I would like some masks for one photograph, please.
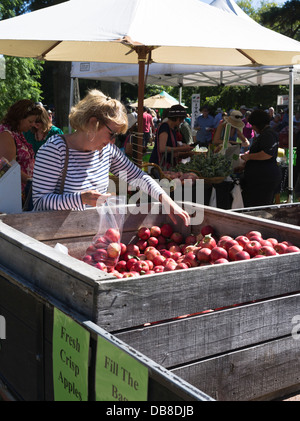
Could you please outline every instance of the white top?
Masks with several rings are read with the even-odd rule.
[[[109,172],[151,195],[157,201],[160,195],[166,192],[161,188],[157,182],[131,162],[114,144],[109,144],[100,151],[80,151],[69,148],[69,160],[63,195],[58,194],[60,187],[66,153],[66,147],[62,138],[58,135],[54,135],[39,149],[36,158],[33,177],[33,195],[34,211],[57,210],[84,210],[86,206],[82,204],[80,192],[88,190],[96,190],[103,194],[107,192],[109,181]]]

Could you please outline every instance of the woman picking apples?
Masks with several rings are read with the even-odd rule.
[[[59,134],[52,137],[38,150],[33,177],[33,202],[35,211],[56,210],[83,210],[88,206],[96,206],[98,199],[105,201],[109,195],[107,191],[109,182],[109,172],[140,188],[155,199],[160,201],[171,218],[173,222],[176,222],[175,214],[182,218],[186,226],[190,221],[188,213],[175,203],[153,179],[130,161],[114,144],[116,136],[127,131],[128,124],[126,108],[119,101],[107,97],[101,92],[97,90],[91,90],[77,105],[72,108],[70,115],[70,124],[74,132],[65,136],[65,142]],[[66,144],[69,151],[68,164],[63,193],[59,193],[67,149]]]

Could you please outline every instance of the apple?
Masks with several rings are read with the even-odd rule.
[[[135,271],[140,273],[144,273],[149,270],[149,268],[148,264],[144,261],[136,261],[131,267],[130,272]]]
[[[178,232],[173,232],[170,238],[172,241],[178,244],[181,244],[182,243],[184,239],[182,234]]]
[[[95,265],[96,268],[101,270],[105,272],[107,272],[107,265],[106,267],[105,263],[101,262],[97,262]]]
[[[271,242],[271,243],[273,247],[277,244],[278,244],[278,240],[274,238],[267,238],[267,241]]]
[[[216,240],[209,234],[204,237],[200,241],[198,245],[201,247],[207,247],[213,249],[216,245]]]
[[[96,248],[106,248],[107,246],[111,241],[104,237],[105,236],[101,236],[97,238],[94,242],[95,249]]]
[[[240,251],[235,254],[235,261],[243,260],[247,260],[250,259],[250,254],[244,250]]]
[[[273,246],[273,247],[275,251],[279,254],[285,254],[286,250],[288,246],[286,244],[282,243],[278,243]]]
[[[274,247],[273,246],[272,242],[269,242],[271,241],[264,239],[262,239],[258,242],[260,242],[262,246]]]
[[[177,264],[174,259],[170,258],[168,260],[167,258],[164,264],[164,271],[171,271],[175,270],[175,269],[177,265]]]
[[[111,242],[119,242],[120,240],[120,234],[119,230],[113,228],[109,228],[105,233],[104,238],[105,238]]]
[[[227,251],[222,247],[215,246],[211,251],[211,255],[210,253],[211,259],[213,261],[215,261],[222,258],[227,259],[228,255]]]
[[[162,265],[160,266],[154,266],[153,270],[154,270],[155,273],[159,273],[164,272],[165,267]]]
[[[300,252],[300,248],[299,248],[296,246],[288,246],[286,250],[285,249],[285,253],[289,253]]]
[[[289,241],[283,241],[282,243],[288,246],[293,246],[294,244]]]
[[[134,257],[130,258],[130,259],[126,261],[126,267],[128,271],[130,271],[132,266],[133,266],[133,265],[137,260],[137,258],[135,257]]]
[[[166,258],[169,258],[173,256],[173,255],[172,251],[164,249],[162,250],[160,250],[160,254]]]
[[[232,246],[240,244],[236,241],[237,240],[232,239],[225,241],[225,242],[223,246],[223,247],[227,252]]]
[[[120,255],[122,255],[127,251],[127,247],[124,243],[120,242],[120,249],[121,247]]]
[[[228,254],[228,256],[229,260],[235,261],[235,257],[236,253],[243,250],[243,246],[239,245],[241,244],[235,244],[237,245],[233,245],[230,249],[229,247]]]
[[[253,236],[257,236],[261,238],[262,238],[262,236],[261,232],[257,231],[253,230],[255,231],[250,231],[245,234],[245,236],[249,238],[249,239]]]
[[[179,251],[177,252],[173,252],[172,258],[177,262],[178,260],[182,255],[183,254]]]
[[[158,244],[161,245],[165,245],[166,243],[166,239],[163,235],[159,234],[157,238],[158,238]]]
[[[122,273],[126,271],[127,269],[127,262],[124,260],[119,260],[116,265],[115,268],[118,272]]]
[[[150,235],[155,237],[159,237],[161,234],[161,230],[159,226],[152,226],[150,229]]]
[[[145,259],[147,260],[144,261],[148,264],[149,270],[152,270],[154,268],[154,264],[153,261]]]
[[[249,238],[243,235],[240,235],[235,238],[235,239],[238,243],[240,245],[244,248],[246,243],[250,241]]]
[[[180,250],[184,255],[185,250],[188,246],[188,244],[180,244]]]
[[[228,260],[225,258],[220,258],[216,260],[212,263],[217,264],[228,263]]]
[[[172,245],[167,249],[173,253],[176,253],[181,252],[180,246],[178,244],[174,244]]]
[[[261,247],[261,246],[260,242],[254,240],[250,240],[245,246],[244,249],[247,253],[248,252],[251,257],[255,256],[258,252]]]
[[[108,257],[114,258],[118,258],[119,257],[121,248],[119,243],[113,242],[109,244],[107,248],[107,253]]]
[[[92,255],[97,249],[94,245],[90,245],[86,250],[85,254],[88,255]]]
[[[102,261],[106,259],[107,259],[107,250],[103,249],[98,249],[93,255],[94,260],[97,262]]]
[[[149,237],[148,240],[148,246],[151,246],[156,247],[158,245],[158,241],[157,237]]]
[[[139,247],[135,244],[132,243],[127,245],[127,249],[126,253],[128,253],[128,255],[132,255],[139,256],[140,252]]]
[[[199,249],[197,252],[197,258],[200,263],[205,263],[210,262],[211,258],[211,254],[212,250],[210,248],[204,247],[206,248]]]
[[[213,227],[210,225],[206,225],[201,228],[201,234],[204,236],[209,234],[213,235],[215,231]]]
[[[140,227],[137,232],[138,237],[143,240],[148,240],[151,234],[150,233],[150,229],[146,227]]]
[[[183,261],[184,263],[188,263],[193,267],[194,267],[198,266],[197,259],[196,255],[191,251],[185,254],[184,255]]]
[[[193,245],[197,243],[197,237],[193,234],[191,234],[187,236],[185,240],[185,244],[189,245]]]
[[[152,261],[154,266],[157,266],[164,265],[164,264],[167,259],[166,257],[160,254],[155,256],[154,257]]]
[[[147,240],[139,239],[136,243],[137,247],[138,245],[139,251],[143,251],[147,248],[148,244]]]
[[[258,252],[257,254],[268,256],[272,256],[277,254],[273,247],[271,246],[261,246],[261,247]]]
[[[111,272],[115,277],[120,279],[123,278],[123,274],[115,270]]]
[[[161,253],[156,249],[156,248],[152,246],[148,246],[145,250],[144,253],[146,257],[147,260],[152,260],[153,262],[153,258]]]
[[[175,270],[188,269],[189,267],[186,263],[182,262],[180,264],[179,262],[175,268]]]
[[[161,234],[166,238],[170,238],[173,232],[173,229],[171,225],[167,223],[166,223],[161,226]]]

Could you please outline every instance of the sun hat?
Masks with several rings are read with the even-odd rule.
[[[137,120],[136,116],[132,113],[128,113],[130,114],[127,114],[128,124],[128,129],[129,129],[136,124]]]
[[[241,129],[244,127],[244,122],[242,121],[243,115],[240,111],[236,110],[232,110],[229,116],[224,116],[224,120],[231,125],[236,128]]]
[[[168,117],[175,117],[186,118],[187,114],[187,113],[185,109],[182,105],[178,104],[171,106],[168,112]]]

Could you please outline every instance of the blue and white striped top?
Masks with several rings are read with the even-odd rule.
[[[37,154],[34,169],[32,190],[33,194],[34,211],[57,210],[84,210],[86,206],[82,204],[80,192],[88,190],[96,190],[103,194],[107,192],[109,181],[109,172],[121,178],[150,195],[157,201],[160,195],[165,193],[158,183],[132,163],[114,144],[109,144],[100,151],[80,151],[69,148],[69,159],[63,194],[59,194],[66,152],[66,148],[65,143],[60,136],[54,135],[39,149]]]

